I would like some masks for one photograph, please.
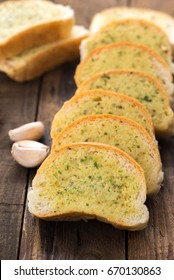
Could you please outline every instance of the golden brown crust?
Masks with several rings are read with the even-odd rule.
[[[162,33],[169,45],[170,47],[170,42],[168,37],[167,35],[161,27],[149,21],[144,19],[131,18],[127,18],[125,19],[118,19],[115,21],[110,22],[107,24],[101,27],[99,31],[96,32],[94,36],[98,34],[104,30],[108,28],[108,29],[114,25],[127,23],[132,22],[137,22],[143,25],[146,25],[150,27],[151,28],[155,29],[157,32]]]
[[[95,35],[99,34],[107,29],[112,28],[113,25],[122,24],[122,25],[131,22],[135,22],[140,23],[140,24],[149,26],[151,28],[155,29],[156,32],[160,33],[165,37],[166,41],[167,42],[169,47],[170,47],[169,52],[170,56],[173,56],[172,55],[172,48],[168,37],[165,31],[159,26],[149,21],[144,19],[134,18],[127,18],[125,19],[117,19],[116,21],[112,21],[108,23],[107,24],[102,26],[93,36],[95,37]],[[172,59],[172,57],[171,57],[171,61]]]
[[[0,60],[3,60],[14,56],[26,50],[36,46],[52,42],[58,39],[64,39],[68,37],[71,31],[74,22],[73,9],[72,12],[66,17],[55,20],[48,20],[42,23],[34,24],[31,25],[22,30],[20,30],[15,34],[8,38],[0,42]],[[3,3],[0,4],[0,9],[2,5],[4,6],[7,4],[3,2]],[[13,1],[9,1],[8,3],[13,3]],[[49,1],[42,1],[44,2],[48,2],[49,4]]]
[[[147,52],[153,57],[160,63],[161,63],[166,70],[168,74],[170,81],[172,81],[172,75],[170,71],[169,65],[158,55],[152,50],[149,48],[143,45],[139,45],[131,43],[125,43],[119,42],[121,43],[115,43],[93,49],[82,61],[77,67],[74,78],[78,88],[81,83],[79,80],[79,77],[81,70],[88,60],[91,59],[92,56],[99,53],[103,50],[108,50],[112,48],[126,46],[137,48],[138,48]]]
[[[150,148],[156,155],[156,165],[161,166],[161,161],[159,152],[157,146],[155,142],[150,136],[147,132],[142,126],[128,118],[120,116],[113,115],[107,114],[103,114],[99,115],[92,115],[86,116],[73,122],[68,125],[59,133],[52,146],[51,153],[53,153],[60,149],[60,146],[58,145],[59,141],[61,141],[62,136],[67,134],[68,136],[69,130],[79,124],[84,124],[89,122],[89,121],[105,119],[109,119],[113,121],[115,120],[121,122],[124,127],[125,124],[129,124],[132,128],[138,129],[139,133],[143,135],[143,137],[150,147]],[[159,191],[158,187],[154,192],[153,190],[153,194],[158,192]],[[86,142],[84,143],[88,143],[90,142]],[[101,143],[104,145],[106,144]],[[57,145],[57,149],[56,147]]]
[[[45,23],[35,26],[33,26],[26,30],[22,31],[5,41],[1,43],[0,44],[0,60],[2,61],[5,59],[9,58],[35,46],[36,46],[52,42],[56,40],[57,39],[63,39],[69,36],[71,29],[72,26],[74,22],[72,18],[66,20],[57,22],[53,21],[49,23]]]
[[[81,97],[92,96],[100,94],[107,96],[114,97],[114,98],[116,97],[126,102],[132,103],[142,111],[144,116],[145,116],[147,121],[149,125],[149,130],[151,131],[152,135],[155,135],[153,123],[151,117],[149,113],[143,104],[141,104],[138,100],[123,94],[110,91],[100,90],[86,90],[82,92],[81,92],[78,94],[73,96],[70,100],[66,101],[62,107],[56,114],[54,117],[51,127],[51,138],[54,139],[54,128],[53,130],[54,122],[55,118],[56,120],[57,115],[64,111],[64,106],[65,106],[69,105],[70,107],[73,102],[78,102],[79,99],[81,99]]]
[[[73,149],[77,147],[84,147],[89,149],[94,148],[96,152],[99,151],[104,150],[112,153],[123,158],[127,159],[132,166],[137,170],[139,178],[141,182],[142,192],[142,196],[137,204],[137,210],[142,211],[142,215],[143,219],[142,220],[140,216],[140,222],[135,221],[128,218],[123,220],[123,218],[119,218],[115,219],[100,215],[91,210],[77,211],[73,209],[66,210],[62,212],[61,211],[53,213],[48,211],[46,211],[42,214],[29,208],[33,214],[37,217],[41,219],[48,220],[55,220],[60,221],[64,220],[69,221],[76,221],[82,219],[97,219],[104,222],[111,224],[117,228],[124,229],[134,230],[138,230],[142,229],[146,226],[148,221],[149,215],[148,211],[146,207],[143,203],[145,202],[146,196],[146,185],[145,180],[144,173],[141,167],[129,156],[124,152],[117,148],[107,145],[103,144],[87,143],[76,143],[64,146],[54,153],[49,156],[44,162],[38,170],[37,174],[41,173],[42,174],[49,164],[54,162],[61,154],[63,151]],[[38,187],[33,186],[32,192]],[[29,200],[29,206],[32,202],[30,201],[31,197]]]
[[[76,94],[78,94],[82,92],[83,91],[83,87],[91,81],[96,79],[105,74],[120,73],[135,73],[135,74],[148,80],[152,83],[158,88],[165,99],[169,107],[170,105],[170,103],[169,96],[166,91],[162,84],[156,79],[148,74],[146,73],[135,70],[119,69],[112,69],[102,72],[98,73],[94,75],[80,84],[79,88],[76,90]]]
[[[99,93],[105,95],[113,97],[113,96],[117,96],[117,98],[119,98],[128,102],[134,103],[136,107],[139,107],[142,112],[143,110],[144,115],[145,115],[151,129],[153,133],[154,134],[155,134],[152,119],[148,111],[145,106],[136,99],[134,98],[121,93],[114,92],[100,89],[95,90],[83,90],[79,92],[80,88],[78,88],[74,96],[67,103],[71,104],[71,102],[78,101],[80,98],[80,96],[85,96],[97,94]],[[77,93],[79,94],[76,94]]]
[[[25,60],[18,65],[15,61],[11,60],[7,60],[2,64],[0,66],[0,70],[6,73],[10,77],[15,80],[21,82],[25,81],[30,80],[39,76],[45,72],[48,71],[56,66],[68,61],[71,61],[75,59],[79,56],[79,45],[82,39],[87,38],[87,30],[82,36],[82,34],[78,37],[68,39],[49,44],[47,49],[42,50],[36,54],[35,54],[30,58]]]
[[[89,121],[99,119],[107,119],[118,120],[122,122],[124,126],[124,123],[130,124],[133,127],[137,128],[142,135],[144,136],[151,146],[152,149],[159,155],[157,146],[145,129],[139,124],[136,122],[128,118],[120,116],[113,115],[107,114],[101,114],[97,115],[89,115],[81,118],[71,123],[64,128],[58,135],[54,142],[52,149],[53,152],[57,143],[64,133],[68,132],[68,130],[80,123],[86,123]],[[160,158],[159,159],[160,161]]]
[[[140,165],[130,156],[125,152],[118,148],[110,145],[100,143],[86,142],[77,142],[79,143],[74,143],[68,144],[63,146],[59,149],[55,151],[55,150],[49,155],[39,168],[36,175],[43,172],[43,170],[45,167],[46,169],[49,164],[49,163],[54,162],[62,151],[69,149],[69,150],[78,147],[82,147],[94,148],[100,150],[104,150],[112,152],[120,155],[126,158],[141,174],[142,178],[144,181],[144,185],[146,186],[144,174],[144,172]]]
[[[54,152],[60,154],[63,150],[69,149],[73,149],[75,147],[82,147],[94,148],[100,150],[104,150],[112,152],[120,155],[124,157],[130,162],[134,165],[134,166],[141,174],[144,179],[144,172],[143,170],[137,162],[125,152],[118,148],[110,145],[98,143],[87,142],[80,142],[78,143],[73,143],[66,145],[62,146],[58,151]],[[144,180],[144,185],[145,183],[145,178]]]

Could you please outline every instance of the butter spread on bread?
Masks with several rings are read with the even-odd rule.
[[[102,26],[103,26],[113,21],[123,19],[142,19],[147,20],[150,22],[154,23],[164,30],[168,36],[170,42],[174,47],[174,21],[173,17],[166,13],[156,10],[143,8],[131,7],[111,7],[113,8],[106,9],[94,15],[90,25],[90,30],[93,34],[94,33],[100,30]]]
[[[124,152],[117,148],[108,145],[92,143],[78,143],[69,145],[63,147],[56,152],[50,155],[44,162],[38,170],[36,175],[32,183],[33,187],[28,196],[29,202],[29,211],[37,217],[48,220],[69,220],[92,219],[96,218],[104,222],[109,223],[116,227],[121,229],[138,230],[143,229],[147,224],[149,216],[147,208],[144,204],[146,197],[146,186],[144,174],[142,168],[130,157]]]
[[[173,94],[173,90],[172,77],[169,67],[162,58],[150,49],[144,46],[130,43],[115,43],[105,46],[96,48],[87,55],[77,67],[75,75],[75,80],[78,87],[82,82],[86,80],[95,74],[109,70],[114,69],[122,69],[135,70],[143,72],[151,75],[151,76],[156,78],[164,84],[167,91],[170,95]]]
[[[58,134],[65,126],[74,121],[86,115],[103,114],[110,114],[124,116],[129,118],[137,122],[143,126],[154,139],[154,133],[152,121],[150,116],[148,112],[143,105],[133,98],[120,94],[109,92],[102,90],[90,90],[88,91],[84,91],[82,94],[76,95],[69,100],[70,101],[65,102],[61,109],[55,114],[52,124],[51,129],[51,136],[54,141]]]
[[[101,30],[91,36],[87,39],[82,41],[81,48],[81,58],[83,58],[94,48],[114,43],[119,42],[128,42],[142,45],[146,46],[150,48],[160,55],[167,63],[171,64],[172,58],[172,49],[166,33],[163,32],[163,30],[154,24],[144,20],[136,19],[119,20],[112,22],[101,28]]]
[[[153,194],[158,192],[160,188],[163,179],[162,164],[160,159],[160,155],[156,144],[149,135],[144,128],[135,122],[127,118],[123,117],[113,116],[115,115],[102,114],[104,115],[90,115],[82,118],[70,124],[63,129],[58,135],[56,139],[52,148],[52,152],[56,151],[62,146],[73,143],[80,142],[95,142],[107,144],[118,147],[119,148],[127,153],[143,168],[145,175],[147,187],[147,194]]]
[[[174,115],[173,111],[170,106],[169,102],[169,98],[162,84],[160,84],[157,80],[150,76],[141,72],[130,70],[108,70],[108,71],[95,75],[90,78],[80,85],[79,89],[77,90],[76,94],[80,93],[86,90],[91,90],[98,89],[109,90],[113,92],[120,92],[126,95],[133,97],[137,99],[144,105],[151,115],[153,122],[157,138],[164,138],[170,136],[174,134]]]

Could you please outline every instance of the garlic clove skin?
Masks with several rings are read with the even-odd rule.
[[[15,141],[26,140],[39,140],[44,134],[45,128],[42,122],[38,121],[36,122],[31,122],[23,125],[17,128],[10,130],[9,130],[8,134],[11,140],[12,141],[17,142]]]
[[[39,142],[34,141],[30,140],[25,140],[16,142],[12,145],[12,149],[11,151],[12,155],[16,162],[24,167],[29,168],[31,168],[36,167],[42,163],[47,156],[49,152],[49,147]]]

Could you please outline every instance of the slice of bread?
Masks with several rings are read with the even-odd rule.
[[[53,3],[49,1],[43,1],[39,0],[35,1],[27,0],[20,0],[18,1],[7,1],[0,4],[0,24],[1,28],[0,35],[0,60],[8,58],[20,53],[28,49],[39,45],[44,44],[68,37],[71,31],[71,29],[74,23],[74,11],[68,6],[58,5]]]
[[[82,94],[76,95],[68,101],[64,103],[63,107],[58,111],[54,117],[51,128],[51,136],[54,141],[58,134],[65,126],[78,119],[86,115],[105,114],[110,114],[124,116],[129,118],[137,122],[143,126],[151,136],[154,139],[154,133],[152,121],[150,116],[148,112],[143,105],[133,98],[120,94],[109,92],[102,90],[90,90],[88,91],[84,91]]]
[[[82,62],[78,66],[76,70],[75,76],[75,80],[78,87],[82,82],[83,82],[95,74],[105,71],[113,69],[124,69],[135,70],[143,72],[151,75],[151,76],[156,78],[164,84],[167,91],[171,96],[173,93],[172,75],[171,75],[168,64],[165,63],[157,54],[147,47],[129,43],[115,43],[109,45],[97,48],[90,52]]]
[[[61,40],[56,41],[48,44],[33,48],[22,53],[12,58],[6,60],[0,63],[0,71],[4,72],[11,78],[17,81],[21,82],[25,81],[30,80],[37,77],[51,69],[65,62],[74,60],[74,59],[78,58],[79,54],[79,47],[81,40],[88,36],[88,30],[81,26],[75,26],[72,28],[71,35],[67,39]]]
[[[159,82],[150,76],[141,72],[130,70],[108,70],[108,71],[95,75],[84,82],[80,86],[76,93],[77,94],[87,90],[101,89],[119,92],[137,99],[146,107],[151,115],[153,122],[157,138],[162,138],[167,137],[174,134],[174,114],[170,106],[168,96],[163,87]]]
[[[147,194],[153,194],[158,192],[160,188],[163,178],[162,165],[159,152],[157,146],[149,135],[144,128],[137,123],[129,119],[124,117],[120,117],[112,115],[102,114],[104,115],[90,115],[80,119],[70,124],[63,129],[58,135],[56,139],[52,148],[52,152],[57,151],[61,146],[72,143],[81,142],[95,142],[107,144],[118,147],[130,155],[143,168],[145,175],[147,187]]]
[[[147,224],[149,216],[147,208],[144,204],[146,197],[146,186],[144,174],[142,168],[129,156],[124,152],[117,148],[107,145],[92,143],[78,143],[65,146],[55,153],[51,154],[44,162],[38,170],[36,175],[32,183],[33,188],[29,191],[28,198],[29,211],[36,216],[42,219],[51,220],[69,220],[92,219],[96,218],[104,222],[112,224],[113,226],[121,229],[136,230],[143,229]]]
[[[148,22],[148,21],[137,19],[122,19],[124,20],[119,20],[110,23],[105,26],[98,32],[91,36],[87,39],[82,41],[81,47],[81,57],[82,59],[92,50],[97,47],[98,47],[118,42],[128,42],[143,45],[148,47],[155,51],[159,55],[170,65],[172,60],[172,49],[166,33],[163,32],[163,30],[154,24]]]
[[[91,32],[94,33],[100,30],[102,26],[103,26],[113,21],[123,19],[128,19],[132,18],[137,19],[142,19],[147,20],[157,25],[162,29],[165,31],[168,36],[170,42],[174,47],[174,21],[173,17],[166,13],[155,10],[142,8],[128,7],[112,7],[112,8],[104,10],[96,14],[93,18],[91,22],[90,29]]]

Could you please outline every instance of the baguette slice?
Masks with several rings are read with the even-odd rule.
[[[7,1],[0,4],[0,24],[1,28],[0,33],[0,60],[8,58],[18,54],[30,48],[43,44],[49,43],[59,39],[63,39],[69,36],[71,30],[74,23],[74,11],[68,6],[58,5],[53,3],[49,1],[43,1],[39,0],[35,1],[27,0],[20,0],[16,1]]]
[[[68,101],[64,103],[63,107],[58,111],[54,117],[51,128],[51,136],[54,141],[58,134],[64,127],[72,122],[85,116],[85,115],[106,114],[110,114],[128,117],[129,118],[137,122],[143,126],[154,140],[154,133],[152,121],[150,116],[148,112],[144,106],[135,99],[124,95],[107,91],[101,90],[89,90],[82,93],[73,97]]]
[[[78,66],[76,70],[75,76],[75,80],[78,87],[82,82],[83,82],[95,74],[109,70],[114,69],[122,69],[135,70],[143,72],[151,75],[151,76],[156,78],[163,83],[169,95],[173,95],[173,91],[172,76],[170,72],[169,67],[164,61],[163,59],[150,49],[144,46],[128,43],[116,43],[97,48],[90,52],[82,62]]]
[[[132,18],[137,19],[142,19],[147,20],[157,25],[162,29],[165,31],[168,36],[170,42],[174,47],[174,21],[173,17],[166,13],[155,10],[142,8],[126,7],[112,7],[112,8],[104,10],[96,14],[93,18],[91,22],[90,29],[91,32],[94,33],[98,31],[105,25],[113,21],[123,19],[128,19]]]
[[[122,19],[124,20],[119,20],[112,22],[101,28],[101,30],[88,38],[88,39],[82,41],[81,46],[81,57],[82,59],[92,50],[97,47],[98,47],[118,42],[126,42],[138,44],[146,46],[153,50],[159,55],[170,65],[172,60],[172,49],[166,33],[163,32],[163,30],[154,24],[144,20],[136,19]]]
[[[28,197],[29,203],[29,211],[37,217],[46,220],[69,220],[92,219],[96,218],[104,222],[109,223],[120,229],[137,230],[143,229],[147,224],[149,216],[148,210],[144,204],[146,197],[146,186],[144,174],[142,168],[130,157],[124,152],[117,148],[107,145],[91,143],[78,143],[65,146],[55,153],[50,155],[44,162],[38,170],[32,184],[33,188],[29,193]]]
[[[95,75],[87,80],[81,84],[79,88],[76,92],[76,94],[82,93],[84,91],[89,90],[100,89],[120,92],[126,95],[133,97],[137,99],[144,105],[151,115],[153,122],[157,138],[164,138],[170,136],[174,134],[174,114],[170,106],[168,96],[162,85],[157,80],[146,74],[132,70],[108,70],[108,71],[101,73]]]
[[[149,135],[144,128],[137,123],[129,119],[124,117],[120,117],[112,115],[102,114],[104,115],[90,115],[80,119],[70,124],[61,131],[58,135],[56,139],[52,148],[52,152],[57,151],[60,147],[70,143],[83,142],[95,142],[107,144],[118,147],[127,153],[141,166],[144,171],[147,187],[147,194],[150,195],[158,192],[160,188],[163,178],[162,165],[159,152],[157,146]]]
[[[81,26],[75,26],[72,28],[71,35],[67,39],[61,40],[56,41],[48,44],[33,48],[18,55],[4,61],[0,63],[0,71],[4,72],[11,78],[19,82],[30,80],[39,76],[57,66],[65,62],[74,60],[74,59],[78,58],[79,54],[79,47],[81,40],[88,36],[88,30]]]

